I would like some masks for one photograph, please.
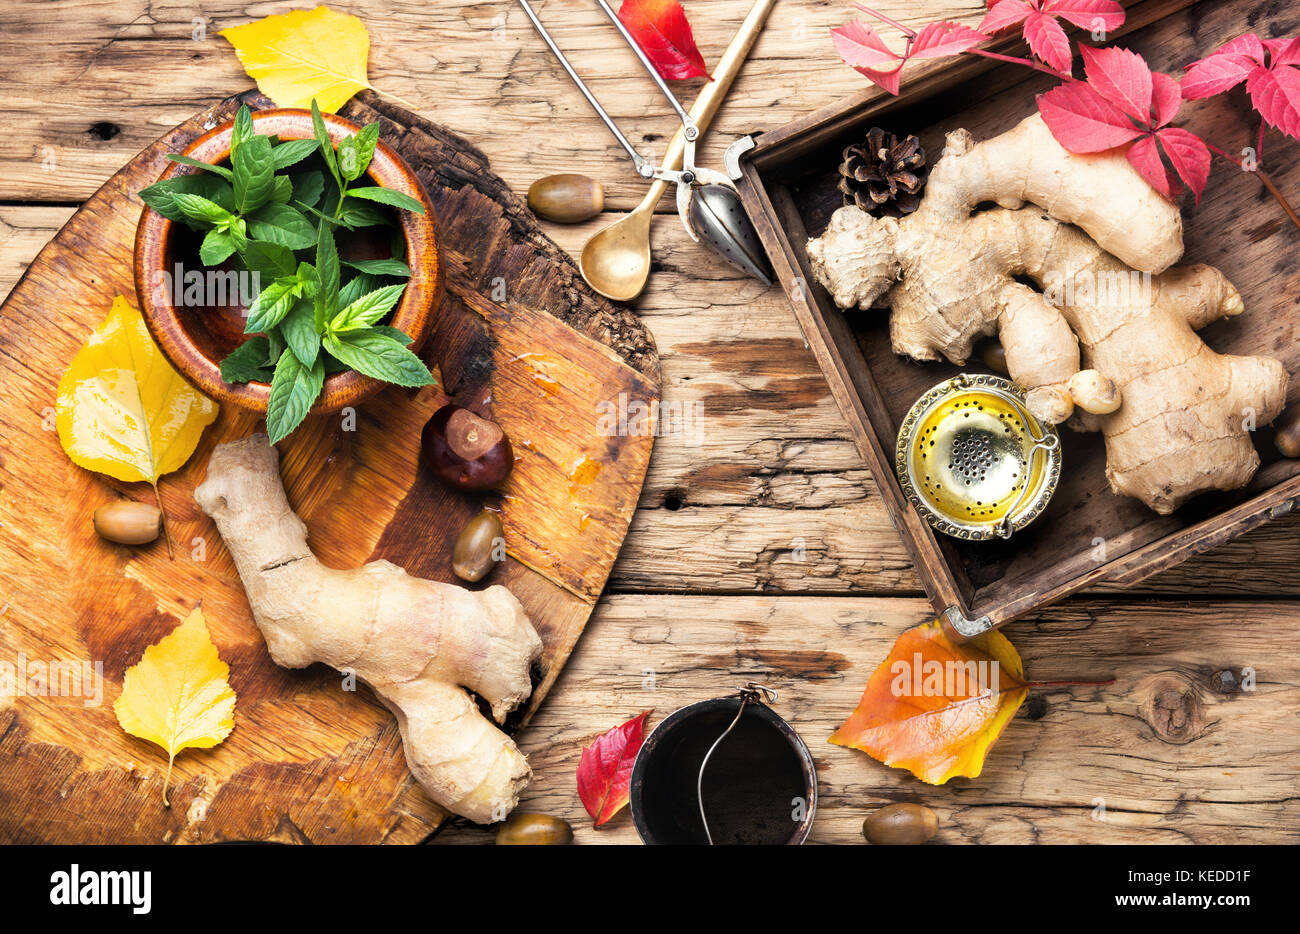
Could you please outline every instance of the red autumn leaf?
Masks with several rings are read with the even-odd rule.
[[[1081,45],[1080,52],[1083,59],[1087,81],[1101,96],[1139,123],[1148,124],[1151,119],[1153,88],[1152,72],[1140,55],[1126,49],[1116,47],[1100,49]]]
[[[668,80],[681,80],[709,75],[703,58],[696,44],[684,10],[678,0],[623,0],[618,15],[662,77]]]
[[[928,24],[918,32],[906,56],[907,60],[915,60],[946,57],[964,52],[987,40],[987,36],[969,27],[951,22],[943,21]]]
[[[1159,153],[1155,138],[1148,135],[1130,147],[1127,153],[1128,160],[1147,182],[1169,200],[1173,200],[1177,192],[1168,175]]]
[[[1066,74],[1070,73],[1072,58],[1069,41],[1057,18],[1097,34],[1104,34],[1123,25],[1125,18],[1123,7],[1115,0],[997,0],[989,3],[989,10],[978,30],[989,35],[1023,23],[1023,35],[1033,54],[1056,71]]]
[[[1066,75],[1071,71],[1072,59],[1070,42],[1059,22],[1049,14],[1035,12],[1025,20],[1024,37],[1033,53],[1052,69]]]
[[[901,56],[889,49],[882,38],[869,26],[859,21],[853,21],[831,30],[834,46],[842,60],[877,85],[894,95],[899,93],[901,78],[901,70],[904,60]]]
[[[1035,12],[1035,8],[1023,0],[998,0],[992,2],[989,11],[978,28],[980,32],[990,35],[1001,30],[1020,23]]]
[[[1182,94],[1189,99],[1201,99],[1225,92],[1245,81],[1254,108],[1269,125],[1290,136],[1300,139],[1300,67],[1300,37],[1262,40],[1255,34],[1245,34],[1224,45],[1209,56],[1190,65],[1182,82]]]
[[[1169,161],[1179,176],[1195,194],[1198,204],[1208,180],[1211,168],[1211,154],[1205,142],[1194,134],[1184,129],[1171,127],[1159,130],[1156,136]]]
[[[1256,68],[1247,79],[1247,88],[1254,108],[1268,124],[1289,136],[1300,139],[1300,70],[1289,66],[1274,69]]]
[[[1119,108],[1106,99],[1088,83],[1072,81],[1061,85],[1040,96],[1038,100],[1040,113],[1052,134],[1063,147],[1074,153],[1095,153],[1118,147],[1135,139],[1144,133]]]
[[[1166,126],[1176,115],[1181,107],[1183,99],[1182,90],[1178,81],[1169,75],[1155,71],[1152,75],[1153,83],[1153,117],[1154,126],[1159,127]]]
[[[1210,97],[1227,91],[1239,84],[1258,66],[1250,57],[1242,55],[1216,54],[1190,65],[1182,81],[1182,94],[1188,99],[1200,99]]]
[[[1125,20],[1125,12],[1120,3],[1115,0],[1049,0],[1043,7],[1043,11],[1064,19],[1081,29],[1093,32],[1109,32],[1120,28]]]
[[[604,733],[589,747],[583,749],[577,772],[578,795],[597,828],[604,825],[628,803],[630,782],[634,761],[643,741],[645,722],[651,711],[645,711],[636,717]]]

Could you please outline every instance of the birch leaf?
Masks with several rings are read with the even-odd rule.
[[[360,90],[370,88],[367,75],[369,36],[360,18],[321,6],[308,11],[298,10],[282,15],[272,15],[251,23],[222,30],[220,34],[232,44],[247,73],[256,81],[259,89],[281,107],[307,109],[314,98],[323,112],[335,112]]]
[[[171,633],[145,650],[140,661],[125,672],[121,694],[113,706],[121,728],[130,734],[156,744],[168,752],[168,768],[163,789],[163,803],[168,806],[167,792],[175,756],[185,748],[211,748],[223,741],[233,729],[236,696],[228,681],[229,667],[221,661],[207,629],[201,607],[196,607],[185,621]]]
[[[56,403],[56,427],[64,450],[77,465],[128,482],[144,481],[156,486],[160,476],[179,469],[194,452],[203,431],[217,416],[219,405],[190,386],[174,369],[151,338],[139,311],[118,295],[108,315],[76,355],[59,382]]]

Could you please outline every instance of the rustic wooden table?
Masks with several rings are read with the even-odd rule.
[[[628,815],[595,832],[576,797],[573,774],[581,748],[606,728],[650,707],[652,724],[680,705],[726,693],[750,678],[779,688],[778,710],[802,733],[816,755],[822,795],[813,840],[855,843],[866,811],[889,801],[922,801],[939,812],[941,842],[1142,843],[1300,841],[1300,661],[1292,641],[1300,632],[1300,519],[1286,518],[1142,584],[1141,591],[1095,592],[1006,628],[1035,680],[1115,678],[1113,687],[1049,689],[1027,703],[990,754],[982,777],[935,788],[824,740],[847,713],[899,630],[931,616],[918,580],[781,293],[739,277],[690,241],[667,212],[654,226],[655,274],[636,308],[655,336],[664,366],[664,398],[687,412],[684,429],[659,438],[638,513],[605,596],[560,681],[520,740],[537,773],[523,806],[568,817],[582,842],[636,842]],[[0,295],[84,199],[136,152],[172,126],[250,83],[218,29],[302,4],[224,0],[6,0],[0,7],[0,91],[7,126],[0,138]],[[553,228],[554,239],[572,252],[590,232],[641,199],[642,184],[510,0],[473,3],[349,0],[334,5],[364,18],[372,37],[371,81],[480,145],[516,190],[553,171],[582,171],[606,183],[609,214],[577,228]],[[725,143],[747,132],[779,124],[860,88],[862,79],[834,57],[827,30],[852,16],[850,4],[781,0],[702,148],[704,164],[718,165]],[[539,0],[538,10],[636,144],[661,151],[675,120],[589,1]],[[705,59],[716,61],[750,0],[687,1]],[[877,0],[880,10],[912,25],[942,16],[978,22],[979,2]],[[1254,671],[1255,691],[1222,693],[1220,673]],[[452,826],[438,841],[484,842],[483,832]]]

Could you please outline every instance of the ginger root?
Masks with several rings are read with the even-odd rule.
[[[1011,378],[1025,389],[1028,408],[1040,419],[1104,433],[1108,478],[1113,492],[1138,498],[1160,514],[1168,514],[1199,491],[1242,487],[1260,464],[1248,428],[1271,421],[1284,406],[1288,375],[1272,358],[1223,356],[1210,351],[1194,330],[1245,310],[1238,292],[1217,269],[1204,265],[1170,268],[1183,254],[1179,209],[1156,193],[1119,153],[1080,157],[1060,147],[1036,113],[1007,133],[976,145],[964,129],[950,133],[918,211],[901,219],[872,217],[853,205],[836,210],[825,233],[807,244],[813,274],[841,308],[891,306],[890,333],[894,351],[920,361],[944,359],[963,366],[978,338],[998,334]]]
[[[397,718],[410,771],[438,805],[478,823],[500,821],[515,805],[532,772],[514,742],[482,716],[466,688],[486,700],[498,722],[531,694],[530,667],[543,645],[516,598],[504,587],[494,586],[478,592],[415,577],[382,559],[348,571],[322,566],[306,543],[306,527],[289,506],[279,474],[277,454],[264,434],[242,440],[219,445],[209,460],[206,479],[195,491],[196,502],[215,521],[243,581],[255,620],[276,664],[296,669],[319,661],[363,679]]]

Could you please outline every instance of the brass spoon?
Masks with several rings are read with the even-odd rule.
[[[611,300],[629,301],[637,297],[645,287],[651,267],[650,224],[657,204],[669,186],[667,181],[655,179],[642,202],[632,211],[592,236],[583,247],[579,262],[583,277],[593,289]],[[762,28],[775,0],[757,0],[721,58],[709,83],[705,86],[688,112],[701,134],[708,127]],[[662,166],[670,170],[681,169],[685,143],[685,127],[679,129],[670,140]]]

